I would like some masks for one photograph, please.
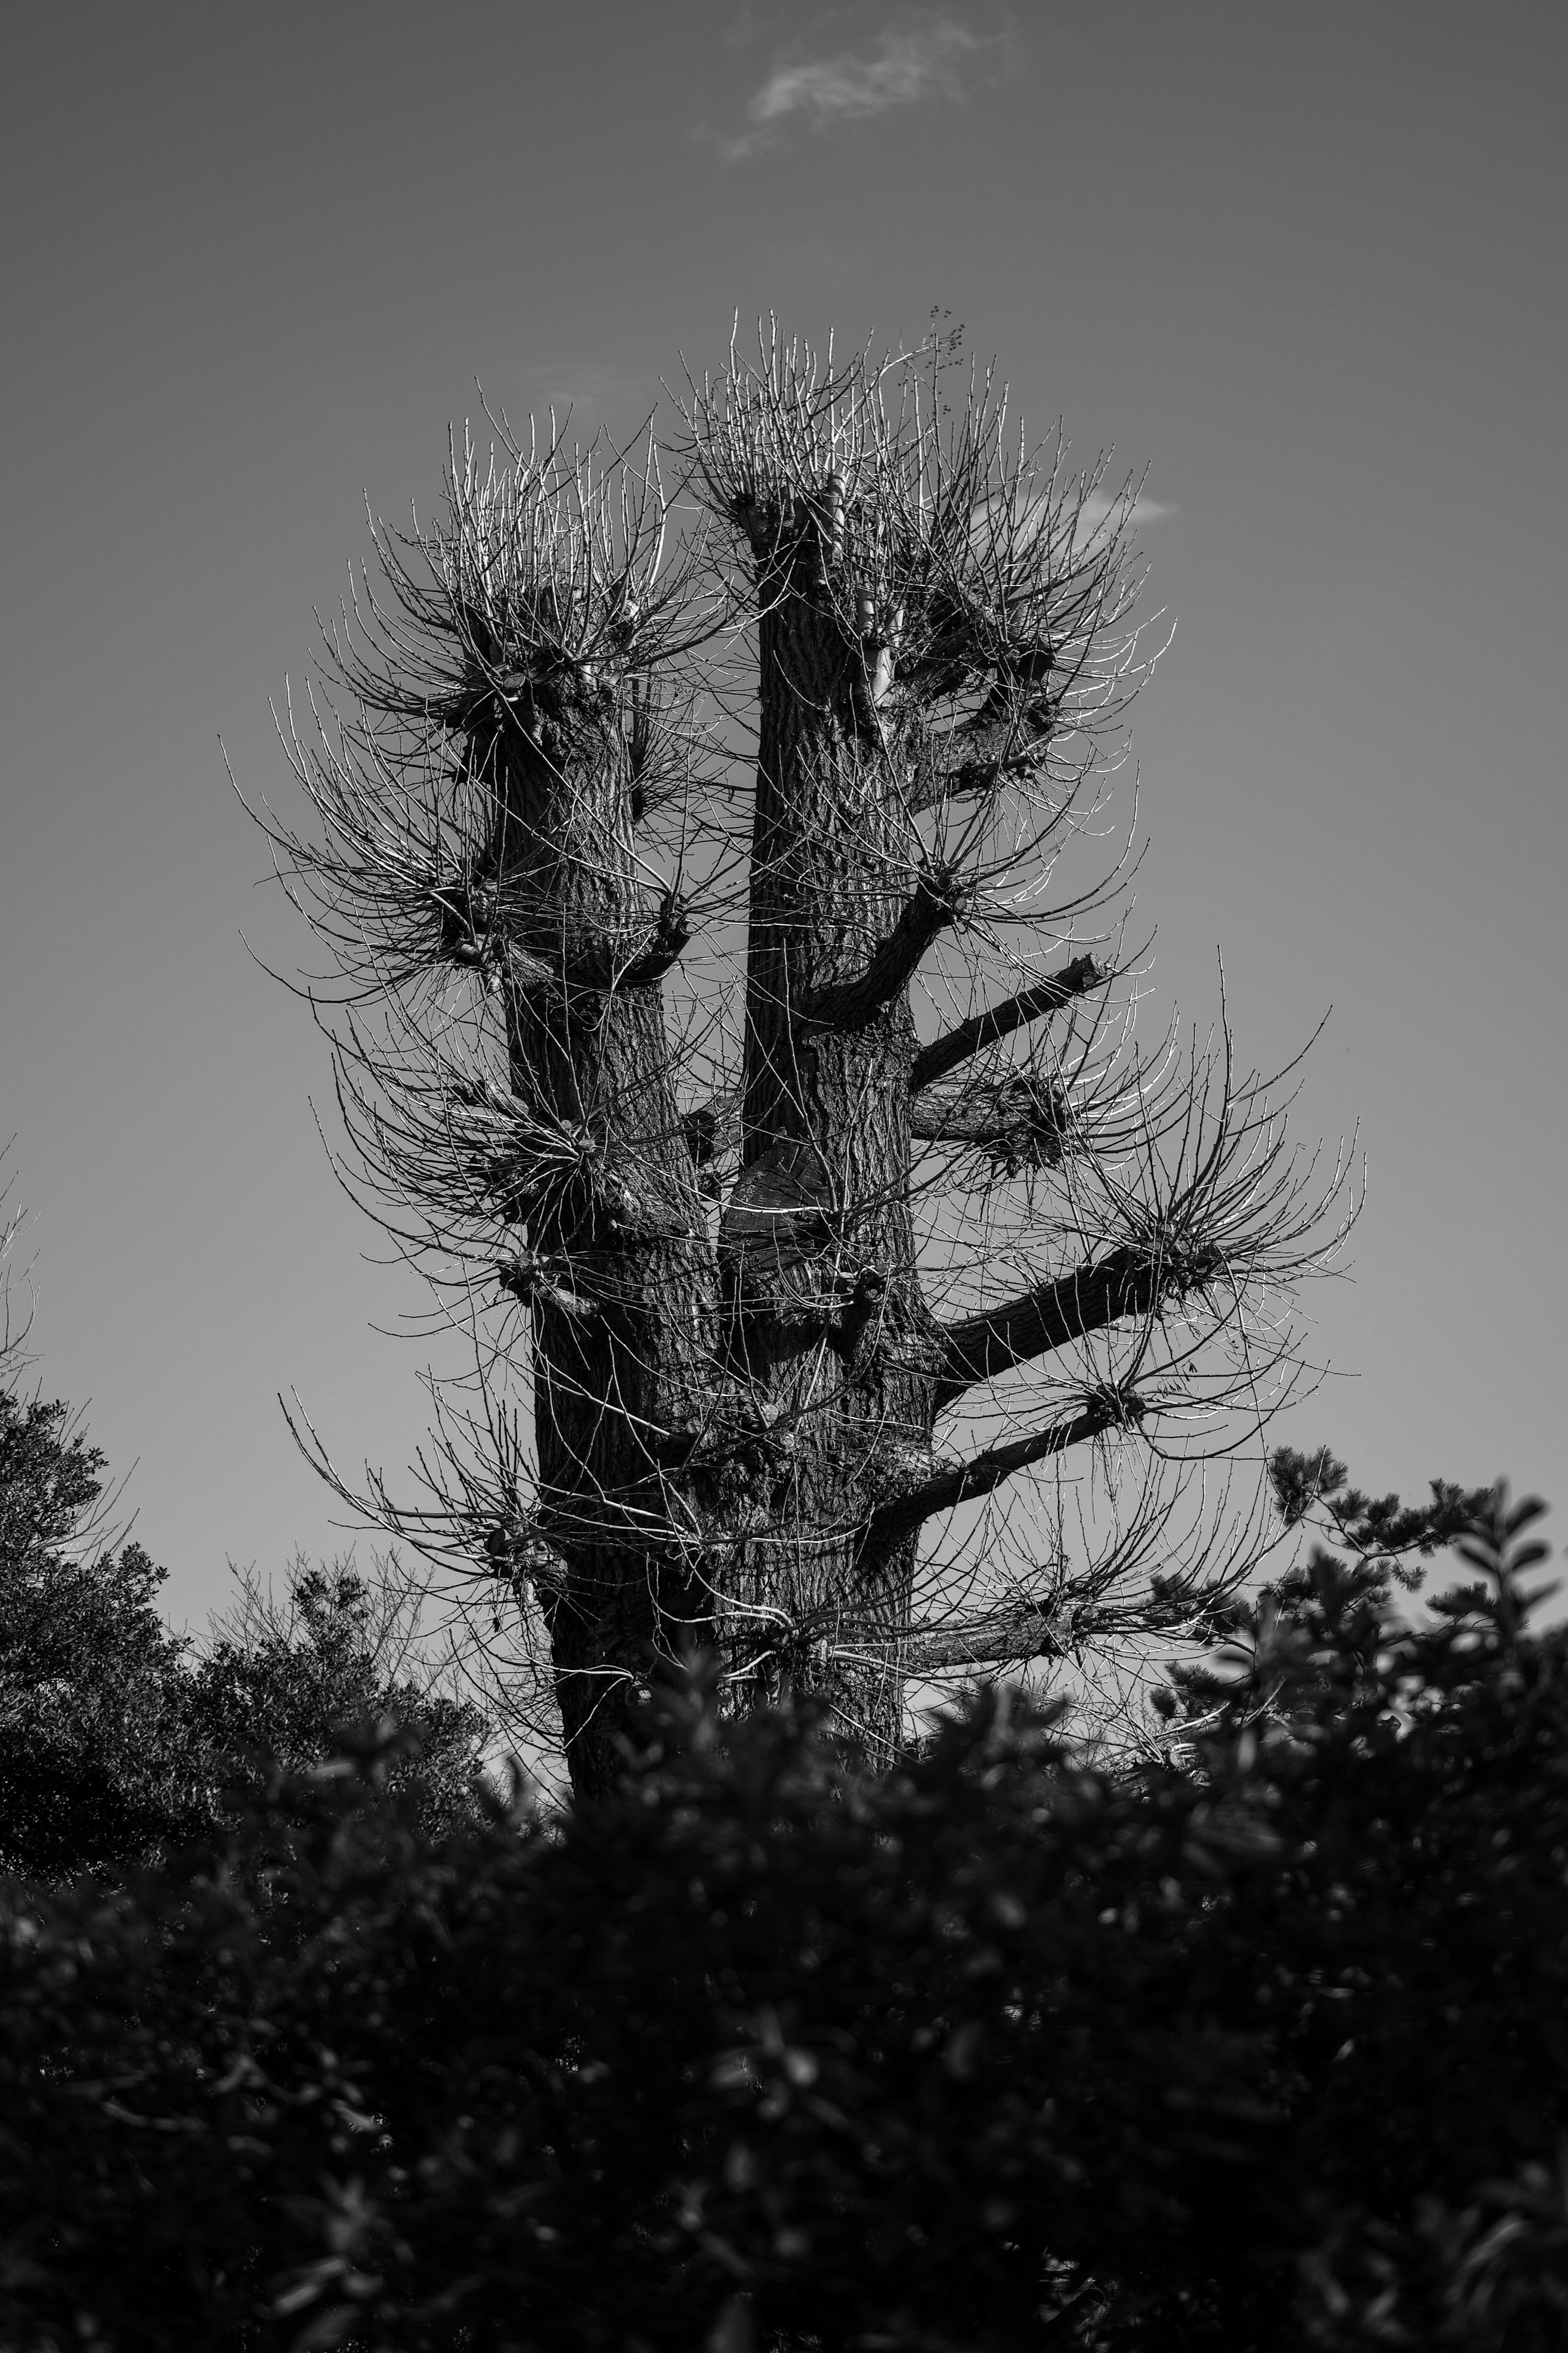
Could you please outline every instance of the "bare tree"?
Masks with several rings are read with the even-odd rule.
[[[909,1680],[1010,1667],[1105,1636],[1191,1623],[1255,1557],[1256,1522],[1214,1495],[1215,1472],[1289,1385],[1289,1286],[1343,1231],[1342,1166],[1321,1178],[1287,1151],[1277,1105],[1231,1070],[1227,1035],[1142,1054],[1131,1035],[1137,978],[1116,913],[1128,860],[1100,846],[1130,699],[1152,658],[1134,615],[1136,492],[1022,440],[989,376],[948,404],[944,348],[838,367],[770,335],[757,363],[686,385],[670,445],[579,454],[559,438],[452,452],[439,522],[375,538],[303,727],[291,710],[283,733],[314,817],[299,828],[268,818],[288,888],[332,951],[339,987],[311,994],[333,1037],[353,1182],[476,1339],[474,1389],[442,1389],[415,1502],[369,1481],[374,1516],[463,1575],[492,1578],[493,1631],[554,1695],[576,1788],[601,1789],[620,1769],[628,1705],[659,1655],[703,1645],[736,1698],[810,1688],[878,1755],[897,1742]],[[1062,854],[1088,844],[1100,868],[1076,893],[1058,881]]]

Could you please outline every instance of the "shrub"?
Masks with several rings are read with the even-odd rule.
[[[1083,1770],[1049,1716],[981,1702],[896,1772],[869,1778],[800,1710],[721,1724],[700,1672],[657,1700],[647,1754],[618,1796],[547,1820],[519,1799],[484,1823],[436,1838],[390,1786],[404,1743],[379,1734],[306,1776],[275,1775],[210,1844],[114,1888],[12,1889],[0,1983],[0,2336],[8,2346],[610,2348],[1141,2347],[1241,2348],[1453,2344],[1500,2352],[1561,2341],[1565,2244],[1557,2152],[1568,2121],[1568,1674],[1562,1635],[1529,1633],[1524,1525],[1498,1498],[1469,1554],[1484,1579],[1411,1627],[1393,1609],[1385,1567],[1327,1556],[1232,1617],[1225,1650],[1173,1690],[1173,1751],[1123,1778]]]

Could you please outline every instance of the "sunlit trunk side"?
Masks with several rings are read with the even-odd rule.
[[[864,1529],[887,1485],[930,1449],[932,1386],[909,1197],[910,1074],[917,1044],[905,981],[880,1005],[857,1001],[858,986],[894,935],[911,892],[911,842],[856,641],[847,636],[824,573],[818,528],[810,517],[792,530],[787,516],[763,565],[759,590],[760,719],[752,865],[743,1076],[742,1174],[722,1219],[720,1247],[730,1353],[758,1403],[768,1490],[757,1529],[731,1572],[723,1618],[731,1641],[824,1696],[846,1726],[886,1756],[899,1737],[901,1641],[910,1616],[913,1536],[868,1551]]]

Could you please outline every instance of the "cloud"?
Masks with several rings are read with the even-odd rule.
[[[1176,511],[1173,505],[1138,495],[1128,508],[1120,499],[1098,489],[1086,495],[1078,512],[1076,538],[1083,545],[1099,536],[1114,517],[1132,531],[1162,520]]]
[[[792,117],[803,117],[813,130],[821,131],[835,123],[863,121],[891,109],[938,97],[955,100],[964,95],[964,69],[994,44],[949,18],[903,32],[884,31],[869,56],[844,52],[825,58],[780,64],[749,102],[747,112],[752,129],[720,143],[727,158],[736,160],[773,142]]]

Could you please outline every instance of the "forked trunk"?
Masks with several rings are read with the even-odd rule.
[[[338,1039],[338,1075],[353,1139],[401,1242],[423,1227],[447,1280],[492,1271],[522,1305],[538,1464],[532,1477],[505,1381],[426,1473],[431,1503],[404,1515],[374,1487],[383,1524],[464,1569],[510,1582],[530,1672],[541,1620],[575,1790],[592,1796],[620,1778],[640,1690],[681,1649],[711,1650],[737,1706],[791,1684],[816,1694],[878,1762],[899,1745],[903,1672],[1027,1660],[1132,1617],[1110,1588],[1140,1576],[1142,1623],[1176,1627],[1247,1572],[1248,1527],[1215,1565],[1196,1538],[1173,1568],[1157,1549],[1181,1492],[1182,1454],[1152,1426],[1203,1416],[1202,1472],[1222,1412],[1250,1445],[1289,1354],[1277,1287],[1321,1259],[1339,1173],[1320,1194],[1292,1171],[1259,1082],[1232,1085],[1228,1046],[1147,1071],[1103,1008],[1111,971],[1082,944],[1100,886],[1064,904],[1046,886],[1082,794],[1119,759],[1123,711],[1140,674],[1133,482],[1116,496],[1014,438],[1000,387],[980,376],[950,422],[941,377],[952,347],[837,371],[773,335],[754,367],[690,389],[681,508],[708,517],[672,548],[658,463],[511,445],[506,466],[454,450],[445,523],[403,545],[377,535],[390,595],[359,610],[367,647],[340,656],[357,716],[292,751],[326,840],[276,837],[358,1004],[382,999],[389,1026],[379,1050],[352,1018]],[[1079,1449],[1150,1440],[1148,1480],[1079,1573],[1041,1563],[1026,1511],[988,1531],[967,1577],[915,1589],[921,1527]],[[708,1186],[733,1144],[733,1072],[694,1106],[734,1008],[694,979],[689,1038],[668,1037],[659,979],[684,947],[689,920],[657,871],[702,873],[700,914],[715,946],[747,930],[738,1169],[712,1230]],[[731,774],[703,733],[703,697],[730,711],[735,691],[758,715],[752,851],[736,906]],[[949,929],[963,1018],[917,1053],[910,981]],[[939,1220],[921,1244],[945,1307],[939,1329],[921,1293],[910,1166],[979,1232],[943,1256]],[[932,1426],[976,1396],[1002,1431],[976,1452],[937,1460]],[[758,665],[741,679],[735,630]]]

